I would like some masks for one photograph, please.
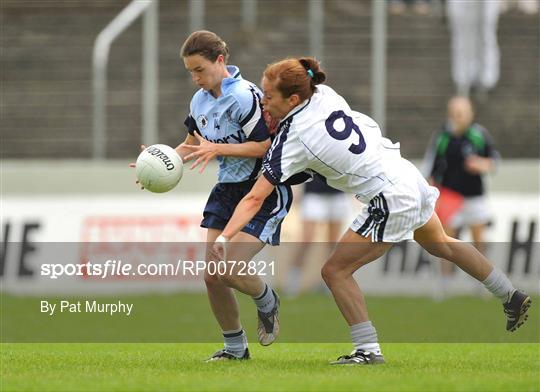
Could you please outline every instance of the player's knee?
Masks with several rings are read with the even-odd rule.
[[[216,274],[211,274],[207,271],[205,271],[204,276],[204,281],[207,288],[210,288],[215,286],[221,284],[220,277]]]
[[[452,250],[450,244],[450,243],[441,241],[423,245],[424,249],[433,256],[445,259],[450,260],[452,255]]]
[[[324,282],[329,286],[330,277],[331,271],[330,273],[328,266],[327,268],[327,264],[325,264],[321,269],[321,276]]]
[[[441,229],[440,232],[430,236],[430,240],[418,240],[420,244],[427,252],[436,257],[445,258],[447,259],[452,253],[452,243],[456,243],[455,239],[449,236]]]
[[[342,276],[342,271],[333,264],[334,263],[326,262],[323,266],[321,270],[321,274],[322,278],[327,285],[330,286],[340,279],[341,274]]]
[[[220,282],[222,283],[228,287],[233,288],[239,287],[238,286],[241,279],[241,276],[239,276],[230,272],[219,275]]]

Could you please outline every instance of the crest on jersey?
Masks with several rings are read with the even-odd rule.
[[[213,113],[214,129],[215,131],[219,131],[221,128],[219,124],[219,113]]]
[[[208,124],[208,119],[202,114],[198,116],[197,121],[201,128],[205,128]]]
[[[233,124],[234,122],[234,121],[232,117],[232,111],[229,107],[229,109],[227,109],[225,113],[225,117],[226,121],[230,124]]]

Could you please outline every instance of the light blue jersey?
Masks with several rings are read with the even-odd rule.
[[[259,142],[269,139],[270,135],[264,120],[260,101],[262,95],[257,86],[243,79],[237,66],[228,66],[227,70],[233,76],[223,79],[221,87],[222,95],[216,99],[208,91],[201,89],[195,93],[190,104],[190,113],[185,121],[188,131],[192,135],[197,132],[210,142],[236,144],[251,141]],[[258,178],[261,167],[262,159],[234,157],[216,157],[219,162],[218,183],[236,183]]]

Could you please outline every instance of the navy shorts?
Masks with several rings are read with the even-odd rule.
[[[272,245],[279,245],[280,237],[281,225],[291,206],[292,202],[292,192],[290,186],[286,185],[277,185],[273,191],[265,200],[260,210],[254,217],[241,231],[260,239],[264,243]],[[236,207],[241,200],[251,189],[256,180],[252,180],[239,183],[219,183],[213,188],[204,210],[201,227],[223,230],[231,217]]]

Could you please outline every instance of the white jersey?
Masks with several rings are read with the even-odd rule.
[[[387,186],[398,183],[404,164],[399,152],[399,143],[394,144],[388,139],[382,137],[378,124],[371,118],[361,113],[351,110],[347,102],[330,87],[319,84],[314,95],[292,111],[280,123],[279,132],[274,141],[263,162],[263,175],[274,185],[285,182],[295,174],[308,170],[314,171],[326,178],[329,185],[344,192],[356,194],[360,201],[367,203]]]

